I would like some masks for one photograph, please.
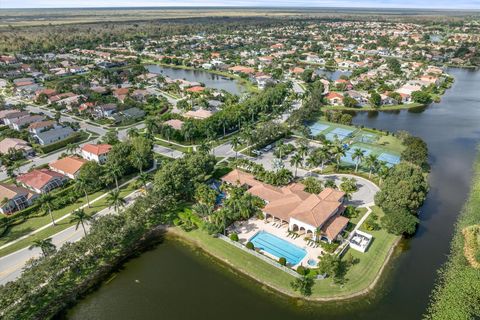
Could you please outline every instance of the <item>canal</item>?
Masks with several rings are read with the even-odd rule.
[[[202,70],[196,70],[175,68],[158,65],[147,65],[146,67],[148,71],[155,74],[159,74],[172,79],[180,79],[195,82],[203,83],[206,87],[220,90],[224,90],[230,93],[239,95],[243,93],[247,89],[236,80],[204,71]]]
[[[215,263],[197,250],[173,240],[167,240],[156,248],[127,263],[122,270],[110,281],[78,303],[66,316],[71,319],[212,319],[274,319],[278,320],[307,319],[420,319],[428,303],[428,299],[436,277],[436,271],[446,259],[455,221],[468,194],[471,176],[471,169],[476,153],[476,147],[480,140],[480,72],[452,69],[448,71],[457,79],[440,103],[425,108],[392,112],[358,113],[354,118],[354,124],[393,131],[406,130],[423,138],[429,145],[431,169],[430,182],[431,190],[420,214],[421,223],[418,231],[412,239],[402,241],[393,263],[389,266],[386,278],[373,294],[354,301],[324,304],[311,304],[281,297]]]

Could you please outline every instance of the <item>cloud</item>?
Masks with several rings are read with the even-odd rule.
[[[178,7],[199,6],[203,7],[220,6],[259,7],[351,7],[382,8],[434,8],[457,9],[480,9],[480,0],[460,0],[456,1],[446,0],[439,0],[435,1],[425,0],[323,0],[249,0],[188,0],[180,2],[171,0],[164,0],[160,1],[152,0],[141,0],[137,1],[127,0],[98,0],[96,1],[90,0],[0,0],[0,8],[42,8],[106,7],[157,7],[173,6]]]

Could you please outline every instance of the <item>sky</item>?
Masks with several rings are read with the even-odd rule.
[[[0,0],[0,8],[53,8],[76,7],[127,7],[156,6],[160,7],[165,6],[220,6],[273,7],[355,7],[378,8],[426,8],[459,9],[480,9],[480,0],[180,0],[139,0],[135,1],[129,0]]]

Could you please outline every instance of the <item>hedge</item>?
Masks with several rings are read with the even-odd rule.
[[[77,132],[65,139],[48,145],[43,146],[39,146],[40,151],[45,154],[67,146],[69,144],[79,142],[87,138],[88,134],[87,133],[82,131],[83,132]]]

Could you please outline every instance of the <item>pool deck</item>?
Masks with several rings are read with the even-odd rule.
[[[272,234],[297,246],[306,250],[308,252],[303,259],[297,264],[291,267],[295,268],[300,265],[308,267],[308,260],[313,259],[318,263],[318,256],[322,256],[324,252],[320,246],[316,248],[310,247],[304,239],[304,234],[295,239],[288,237],[288,225],[284,225],[280,228],[274,227],[275,222],[268,222],[264,220],[252,218],[247,221],[239,221],[234,223],[230,228],[230,230],[237,233],[239,238],[239,242],[245,245],[258,231],[265,231]],[[274,256],[266,252],[262,251],[263,254],[277,261],[279,257]]]

